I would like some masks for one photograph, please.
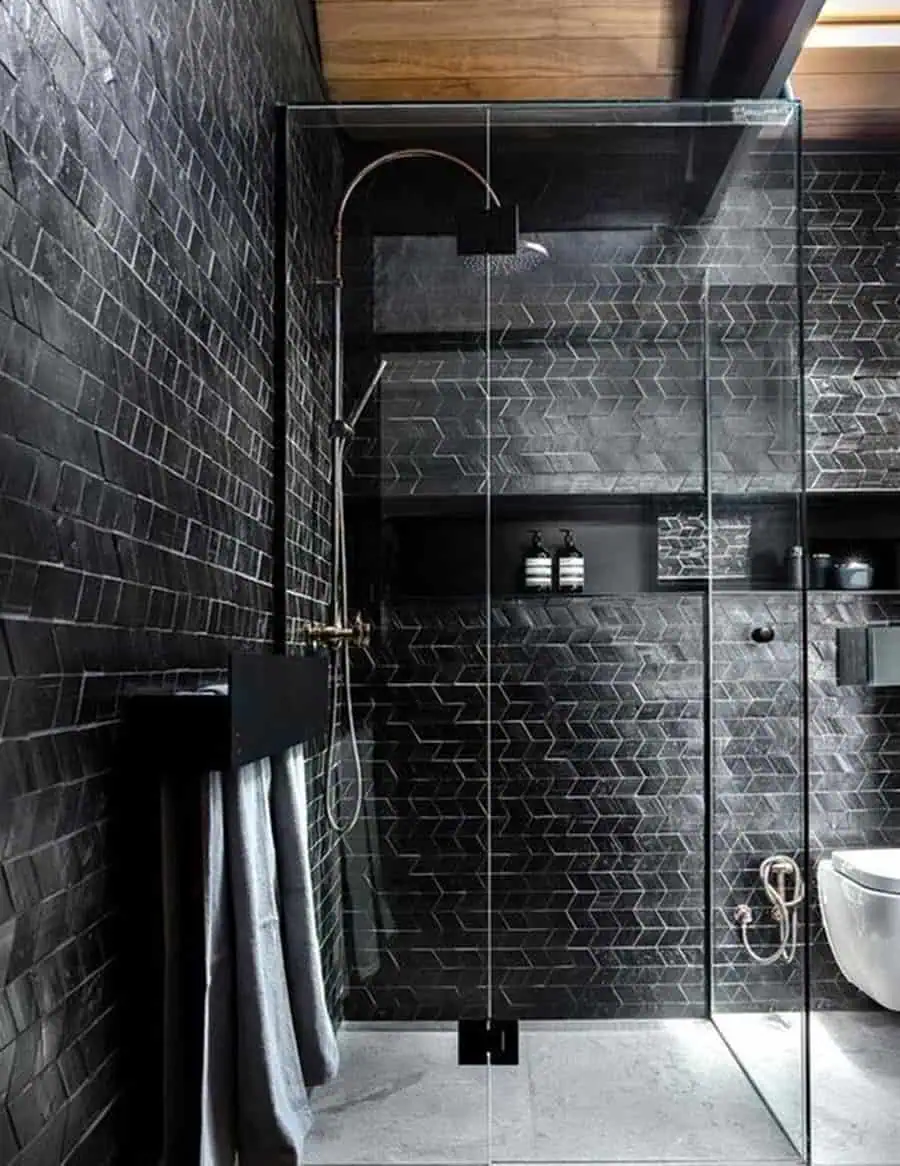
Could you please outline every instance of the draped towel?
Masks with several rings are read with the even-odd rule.
[[[230,774],[212,773],[206,777],[204,838],[205,972],[203,1081],[200,1166],[232,1166],[237,1152],[242,1166],[299,1166],[312,1118],[308,1090],[333,1078],[338,1068],[337,1044],[326,1003],[316,925],[308,844],[304,751],[300,747],[271,762],[265,758]]]

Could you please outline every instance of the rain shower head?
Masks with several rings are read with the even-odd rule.
[[[457,252],[469,270],[483,274],[488,267],[492,274],[505,275],[532,270],[549,257],[549,252],[543,244],[524,239],[520,236],[518,206],[514,204],[498,205],[489,208],[470,210],[457,222]]]
[[[463,257],[463,263],[470,270],[482,275],[488,267],[492,274],[501,275],[529,272],[549,258],[549,251],[544,245],[538,242],[520,238],[515,253],[485,254],[467,255]]]

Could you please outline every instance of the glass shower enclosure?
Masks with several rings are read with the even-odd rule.
[[[806,908],[804,509],[798,106],[771,103],[337,106],[289,108],[285,162],[288,422],[296,427],[287,496],[309,503],[301,450],[328,432],[337,343],[346,417],[375,385],[341,451],[348,607],[374,621],[370,646],[350,653],[358,767],[344,698],[332,772],[321,764],[310,793],[323,957],[343,1051],[340,1078],[317,1095],[307,1160],[315,1163],[797,1161],[808,1155]],[[303,593],[303,554],[335,555],[327,492],[311,488],[318,522],[311,552],[298,533],[287,603],[298,620],[328,598]],[[345,206],[338,271],[332,233],[342,197],[368,166]],[[759,1036],[761,1017],[780,1026],[777,1059]],[[341,328],[330,325],[338,276]]]

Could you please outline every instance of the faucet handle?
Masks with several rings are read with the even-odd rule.
[[[372,624],[364,620],[361,612],[358,612],[351,623],[346,627],[339,623],[334,625],[316,622],[304,623],[300,629],[300,634],[307,645],[314,647],[322,646],[335,647],[344,644],[355,647],[366,647],[370,644]]]

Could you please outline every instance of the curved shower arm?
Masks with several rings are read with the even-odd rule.
[[[349,202],[359,185],[374,171],[386,164],[406,159],[425,158],[434,158],[452,163],[465,171],[478,181],[496,206],[501,206],[500,199],[483,174],[473,166],[457,156],[446,152],[427,148],[409,148],[388,153],[377,158],[364,167],[357,173],[344,192],[338,210],[335,225],[335,277],[340,282],[342,278],[342,245],[344,217]]]
[[[330,282],[333,289],[333,312],[334,328],[332,346],[332,373],[333,405],[331,430],[332,446],[332,506],[334,538],[331,609],[333,627],[346,623],[346,565],[338,565],[341,558],[336,549],[340,539],[344,537],[343,520],[342,445],[372,394],[384,370],[383,361],[359,405],[352,415],[352,425],[344,419],[343,382],[343,339],[342,316],[343,276],[343,229],[345,212],[353,195],[363,181],[375,170],[389,163],[406,159],[425,158],[447,161],[468,173],[479,183],[495,206],[501,207],[501,201],[485,176],[473,166],[453,154],[431,148],[410,148],[394,151],[380,156],[361,169],[351,181],[342,195],[335,220],[334,239],[334,279]],[[345,589],[341,596],[341,578]]]

